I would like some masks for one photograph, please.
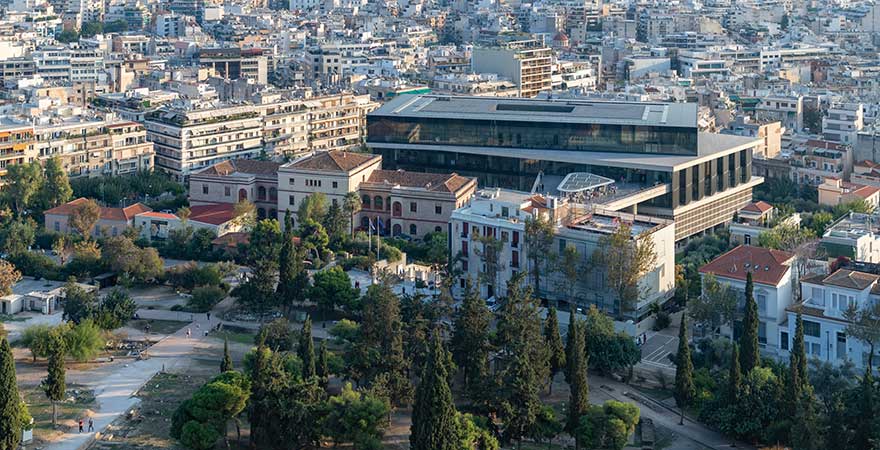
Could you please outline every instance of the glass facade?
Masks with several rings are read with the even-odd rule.
[[[421,144],[467,146],[502,147],[581,151],[683,155],[697,155],[697,132],[696,128],[595,124],[582,124],[551,122],[423,118],[370,116],[368,122],[368,140],[372,143]]]

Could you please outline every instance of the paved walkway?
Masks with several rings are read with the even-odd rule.
[[[205,315],[196,315],[194,324],[181,323],[181,330],[163,339],[148,350],[149,359],[134,362],[121,366],[105,377],[87,384],[95,390],[97,408],[93,417],[96,431],[101,432],[116,419],[129,411],[138,403],[138,399],[133,396],[146,382],[163,369],[171,371],[183,362],[193,349],[195,344],[204,338],[203,333],[197,333],[196,323],[204,330],[214,325],[217,321],[208,322]],[[44,446],[44,450],[79,450],[91,442],[97,433],[74,433],[65,433],[58,442]],[[142,317],[154,311],[142,310],[137,313]],[[193,335],[190,339],[186,335],[187,329],[191,329]]]

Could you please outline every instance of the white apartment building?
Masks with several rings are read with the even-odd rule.
[[[254,108],[259,111],[263,121],[263,140],[266,153],[277,155],[296,155],[309,150],[309,112],[301,100],[284,100],[277,96],[261,96],[260,101]]]
[[[819,249],[826,258],[830,260],[843,256],[855,261],[871,263],[880,263],[880,214],[866,214],[851,212],[827,228],[821,239]]]
[[[156,166],[174,175],[180,179],[184,179],[193,172],[228,159],[251,158],[258,156],[262,149],[262,119],[259,112],[252,106],[232,106],[190,111],[174,108],[162,108],[147,115],[145,121],[148,140],[154,143],[156,152]]]
[[[850,145],[855,145],[858,139],[858,133],[864,128],[864,109],[862,103],[839,103],[831,105],[822,121],[822,131],[824,139],[830,141]]]
[[[580,259],[579,268],[584,275],[573,285],[556,271],[546,270],[541,282],[541,291],[536,295],[559,302],[569,302],[574,298],[581,305],[594,305],[616,316],[621,314],[613,289],[607,285],[602,268],[590,267],[591,256],[599,247],[601,238],[614,232],[623,221],[631,225],[633,240],[638,236],[647,236],[653,240],[657,260],[653,268],[641,280],[640,289],[644,292],[632,311],[623,311],[623,316],[633,319],[640,329],[650,325],[648,318],[650,304],[664,302],[672,296],[674,288],[674,224],[670,221],[650,217],[614,212],[592,212],[559,198],[501,189],[485,189],[480,191],[464,205],[452,213],[449,232],[452,255],[458,255],[463,274],[456,284],[455,295],[461,295],[467,278],[479,283],[481,294],[484,298],[503,297],[506,293],[506,284],[516,273],[530,270],[529,247],[525,232],[525,222],[536,214],[542,215],[553,224],[554,236],[551,252],[558,255],[568,247],[574,247]],[[486,237],[501,245],[497,258],[492,258],[491,247],[486,246]],[[497,259],[498,265],[491,264],[492,259]]]
[[[756,115],[759,121],[779,121],[786,129],[798,132],[803,131],[803,111],[804,109],[802,96],[777,96],[772,95],[762,98],[756,109]]]
[[[788,328],[786,322],[790,323],[786,310],[792,302],[794,280],[792,266],[795,258],[795,254],[759,247],[741,245],[715,259],[699,269],[700,275],[713,274],[717,281],[730,287],[736,294],[739,300],[738,309],[740,318],[745,306],[745,287],[748,274],[752,274],[754,299],[757,304],[759,319],[758,333],[759,343],[764,353],[775,356],[779,355],[780,350],[787,350],[788,336]],[[721,335],[738,337],[738,327],[731,328],[730,323],[720,326]]]
[[[302,102],[308,113],[309,127],[309,149],[313,151],[357,149],[362,147],[366,130],[366,114],[378,108],[378,103],[371,101],[369,95],[357,95],[349,93],[312,98]]]
[[[106,77],[103,52],[98,49],[79,48],[73,44],[73,48],[60,46],[54,47],[44,47],[39,50],[32,52],[36,73],[49,82],[72,83],[106,83]]]
[[[797,312],[801,312],[804,325],[804,337],[807,355],[836,365],[848,360],[860,368],[864,368],[868,361],[869,347],[862,342],[847,335],[846,328],[850,322],[843,316],[851,304],[860,309],[880,300],[879,275],[846,269],[840,269],[831,274],[818,275],[801,280],[801,290],[804,299],[802,303],[793,305],[787,308],[787,326],[781,333],[783,341],[783,350],[788,350],[795,333]],[[879,360],[875,357],[875,363]]]

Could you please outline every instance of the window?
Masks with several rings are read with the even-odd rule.
[[[332,198],[332,205],[334,206],[338,206],[338,200],[334,198],[333,200]]]
[[[417,212],[417,203],[415,202],[410,202],[410,211],[413,212]]]
[[[519,242],[519,231],[513,231],[511,245],[515,247],[518,246]]]
[[[374,207],[379,210],[383,209],[383,198],[380,196],[375,196],[374,201]]]
[[[766,327],[767,329],[766,322],[761,321],[759,322],[758,331],[758,339],[760,344],[766,344],[767,342]]]
[[[816,343],[810,343],[809,348],[809,353],[814,356],[819,357],[821,353],[821,348],[820,344]]]
[[[744,237],[744,244],[746,245],[750,245],[751,243],[751,237],[749,234],[745,234]]]
[[[415,224],[411,224],[409,228],[409,234],[413,236],[417,235],[417,227]]]
[[[463,260],[465,261],[462,261],[462,270],[465,272],[467,272],[469,268],[469,263],[467,260]]]
[[[466,241],[462,241],[461,244],[461,252],[463,256],[467,257],[468,255],[468,242]]]
[[[782,350],[788,350],[789,348],[789,336],[788,332],[784,331],[780,333],[780,346]]]
[[[231,194],[231,189],[229,186],[225,186],[224,189],[224,196],[229,197]]]
[[[846,335],[841,332],[836,332],[836,355],[837,359],[846,359]]]
[[[438,233],[442,232],[442,228],[440,226],[436,226],[434,230],[437,234]]]
[[[502,231],[501,234],[501,241],[506,243],[507,242],[508,242],[509,237],[509,233],[506,231]]]
[[[820,337],[820,328],[821,330],[820,323],[806,320],[803,320],[804,330],[804,334],[807,336],[816,337]]]
[[[294,206],[295,204],[295,196],[293,195],[289,195],[289,204],[290,206]]]
[[[205,196],[206,195],[209,193],[209,187],[207,184],[203,184],[202,187],[202,192]]]
[[[435,205],[435,214],[439,215],[442,214],[442,206],[440,205]]]
[[[515,268],[519,268],[519,252],[515,250],[514,249],[511,253],[511,267]]]
[[[503,206],[502,207],[502,214],[501,212],[502,217],[509,217],[509,207]]]
[[[755,297],[757,302],[758,310],[759,315],[767,313],[767,299],[765,294],[758,293]]]
[[[56,221],[55,223],[54,221],[54,229],[56,232],[60,232],[60,222]]]
[[[334,189],[338,188],[338,182],[334,181],[332,182],[332,186]]]
[[[293,186],[295,184],[295,180],[294,178],[290,178],[289,181],[289,185]]]

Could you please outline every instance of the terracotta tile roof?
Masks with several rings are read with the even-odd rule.
[[[880,168],[880,164],[874,162],[869,160],[863,160],[855,163],[854,165],[857,166],[872,168],[873,169]]]
[[[858,196],[864,199],[868,198],[880,191],[880,188],[872,186],[862,186],[852,190],[851,194]]]
[[[751,212],[760,213],[764,213],[772,209],[773,207],[772,205],[766,202],[762,201],[758,201],[750,203],[742,208],[742,210]]]
[[[191,206],[190,209],[191,212],[189,220],[214,225],[220,225],[236,218],[233,204],[215,204],[213,205],[205,205]]]
[[[447,192],[454,193],[466,185],[473,180],[473,178],[461,176],[455,173],[447,174],[442,174],[406,171],[400,170],[375,170],[371,175],[367,182],[374,183],[386,183],[416,188],[423,188],[429,191],[438,192]]]
[[[135,215],[146,212],[151,211],[151,208],[141,203],[136,204],[123,208],[100,207],[100,219],[114,221],[130,221]],[[86,198],[81,197],[64,204],[48,210],[43,214],[67,216],[74,211],[76,207],[88,201]]]
[[[840,287],[859,290],[863,290],[875,284],[880,277],[880,275],[872,274],[845,269],[839,269],[833,273],[823,277],[819,280],[812,278],[807,282],[815,284],[827,285]]]
[[[150,211],[148,212],[141,213],[137,215],[139,216],[156,218],[172,220],[180,219],[176,215],[168,213],[160,212]]]
[[[377,155],[344,151],[328,151],[321,152],[291,164],[290,167],[301,169],[326,171],[337,172],[348,172],[367,164],[373,162],[381,157]]]
[[[791,262],[794,256],[792,253],[764,248],[741,245],[716,258],[699,269],[700,273],[711,273],[717,276],[745,281],[747,277],[747,272],[751,272],[755,283],[775,286],[779,284],[790,268]]]
[[[220,162],[209,167],[198,173],[208,175],[218,175],[223,176],[235,173],[239,173],[255,175],[272,176],[277,175],[278,167],[282,164],[271,161],[267,161],[247,159],[237,159],[235,160],[229,160]]]

